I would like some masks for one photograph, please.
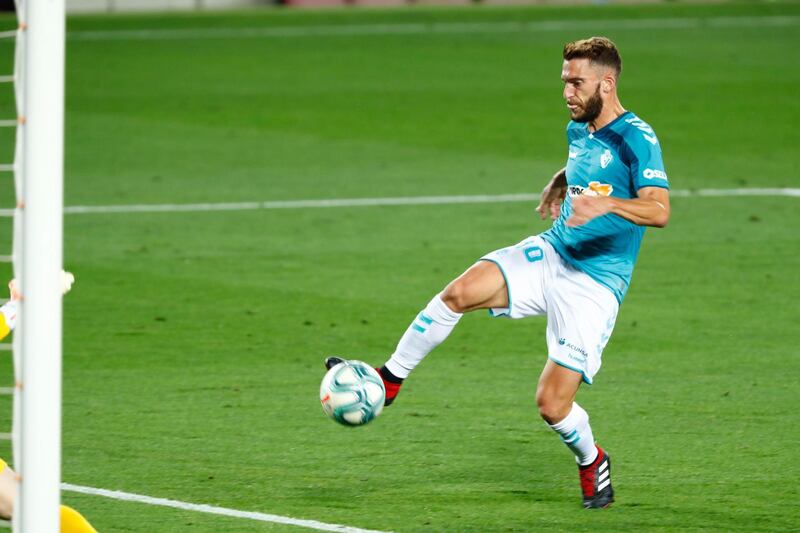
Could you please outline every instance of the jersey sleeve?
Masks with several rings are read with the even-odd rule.
[[[660,187],[669,189],[669,184],[663,161],[661,147],[654,133],[649,134],[635,128],[626,140],[627,154],[629,162],[633,191],[645,187]]]

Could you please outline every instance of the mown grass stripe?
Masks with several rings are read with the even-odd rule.
[[[800,17],[787,15],[773,16],[737,16],[618,19],[605,19],[529,21],[460,22],[336,24],[327,25],[201,28],[147,28],[128,30],[76,30],[68,32],[67,39],[75,41],[156,40],[299,38],[328,36],[436,34],[474,34],[478,33],[601,30],[636,30],[645,31],[702,28],[775,27],[794,26],[800,24]]]

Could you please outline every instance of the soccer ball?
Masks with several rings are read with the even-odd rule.
[[[323,410],[329,417],[342,424],[350,426],[364,425],[379,415],[383,408],[385,397],[385,389],[382,379],[375,369],[361,361],[347,360],[334,366],[327,372],[322,381],[320,389],[320,399]]]

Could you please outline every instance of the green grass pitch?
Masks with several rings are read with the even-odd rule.
[[[600,442],[613,455],[618,503],[606,512],[583,512],[572,456],[538,418],[533,400],[536,380],[545,359],[544,320],[492,321],[483,313],[467,316],[453,335],[416,370],[395,404],[366,428],[344,428],[323,417],[317,398],[322,357],[333,352],[381,364],[415,314],[435,292],[484,253],[546,229],[526,203],[213,212],[66,215],[65,264],[78,279],[65,303],[63,477],[66,482],[186,501],[397,532],[432,531],[792,530],[800,527],[798,448],[800,384],[800,199],[783,197],[674,198],[670,227],[647,232],[631,288],[594,385],[578,393]],[[70,17],[67,50],[66,205],[211,202],[537,192],[566,157],[559,57],[564,41],[599,33],[616,40],[625,61],[620,87],[622,103],[656,127],[673,188],[798,187],[800,3],[687,4],[642,7],[414,9],[93,16]],[[290,531],[294,528],[64,493],[64,500],[84,512],[102,532]],[[487,26],[482,32],[353,33],[357,25],[547,21],[575,22],[539,32]],[[199,29],[195,38],[106,38],[91,31]],[[292,28],[301,35],[272,37],[225,34],[231,28]],[[0,68],[11,69],[12,46],[0,42]],[[10,403],[0,398],[0,428],[10,428]],[[9,246],[10,220],[0,218],[0,246]],[[10,158],[12,138],[0,136],[0,156]],[[0,364],[3,386],[12,383],[10,364]],[[3,206],[11,204],[11,182],[0,193]],[[337,35],[312,33],[320,27],[344,29]],[[10,90],[0,108],[11,114]]]

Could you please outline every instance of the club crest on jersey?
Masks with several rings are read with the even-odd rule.
[[[612,161],[613,160],[613,156],[610,151],[609,149],[606,149],[601,156],[600,161],[601,168],[605,169]]]
[[[588,187],[584,187],[576,185],[570,185],[568,188],[568,194],[571,198],[583,194],[589,196],[610,196],[613,191],[613,186],[610,184],[601,183],[597,181],[593,181],[588,184]]]

